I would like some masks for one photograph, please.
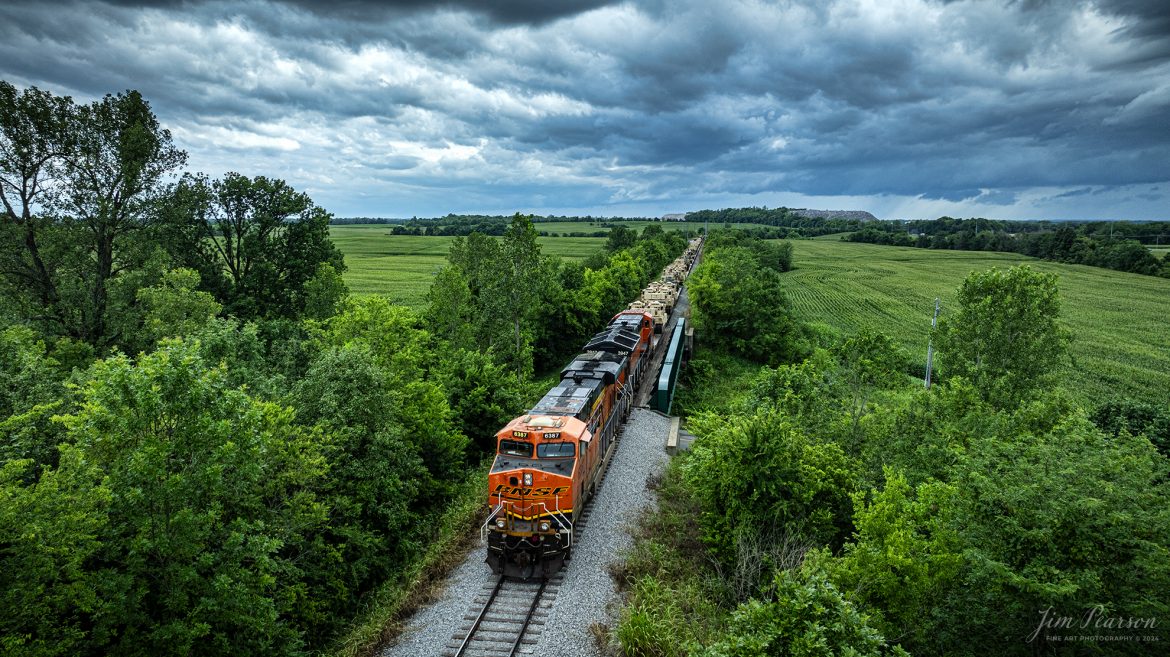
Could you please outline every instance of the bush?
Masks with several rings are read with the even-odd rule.
[[[720,416],[711,414],[691,419],[691,428],[699,437],[684,468],[685,479],[703,509],[699,520],[704,539],[713,553],[722,563],[730,565],[735,559],[737,536],[743,533],[761,535],[769,533],[801,535],[816,543],[840,544],[849,535],[852,512],[850,495],[857,487],[857,465],[834,443],[812,443],[801,429],[775,410],[761,410],[750,416]]]
[[[753,252],[745,247],[725,247],[708,249],[702,262],[687,281],[687,288],[694,311],[695,324],[705,344],[730,351],[755,361],[775,365],[799,360],[804,353],[803,332],[793,317],[777,270],[762,266]]]
[[[740,606],[731,617],[730,626],[724,638],[700,653],[705,657],[829,657],[847,655],[855,657],[907,656],[900,647],[890,647],[880,633],[869,625],[868,618],[842,596],[840,592],[821,574],[804,575],[796,571],[778,571],[775,576],[776,599],[771,602],[752,600]]]

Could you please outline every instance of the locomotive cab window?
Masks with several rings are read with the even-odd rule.
[[[572,443],[563,442],[559,443],[542,443],[537,446],[537,456],[542,459],[547,458],[567,458],[575,456],[575,449]]]
[[[532,454],[532,445],[524,442],[509,440],[501,440],[499,446],[499,453],[527,458],[531,458]]]

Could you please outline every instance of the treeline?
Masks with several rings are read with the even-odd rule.
[[[868,226],[845,237],[847,241],[936,249],[1012,252],[1064,263],[1088,265],[1134,273],[1170,277],[1170,260],[1153,255],[1145,245],[1165,244],[1170,238],[1170,222],[1099,222],[1071,223],[994,221],[980,218],[966,220],[943,217],[933,221],[887,222]]]
[[[692,449],[674,459],[659,487],[657,510],[643,520],[635,545],[618,574],[629,595],[615,634],[625,655],[755,656],[760,655],[922,655],[1145,654],[1168,639],[1162,620],[1170,610],[1170,516],[1164,512],[1170,499],[1170,409],[1141,409],[1123,403],[1088,414],[1059,388],[1070,336],[1059,320],[1057,278],[1020,267],[972,274],[959,291],[959,310],[942,321],[935,336],[940,370],[930,391],[908,375],[908,358],[887,335],[865,332],[839,339],[791,330],[790,362],[766,368],[716,352],[696,357],[682,402],[690,430],[699,436]],[[782,304],[743,303],[743,317],[759,313],[788,324]],[[726,265],[713,249],[691,279],[694,285]],[[696,320],[704,346],[718,330],[696,304]]]
[[[384,219],[348,218],[334,219],[331,223],[339,225],[368,223],[379,224],[394,224],[390,234],[398,235],[433,236],[469,236],[472,232],[492,236],[503,236],[513,217],[501,215],[473,215],[452,213],[442,217],[432,218]],[[565,236],[576,237],[606,237],[609,228],[630,221],[656,221],[656,218],[598,217],[586,216],[549,216],[527,215],[534,224],[558,222],[582,223],[582,231],[574,231]],[[599,225],[597,230],[585,230],[586,226]],[[538,231],[541,236],[548,234],[543,231]]]
[[[787,208],[746,207],[688,212],[686,216],[687,221],[708,222],[712,224],[748,223],[786,229],[783,235],[778,235],[779,231],[766,235],[767,238],[811,237],[847,231],[857,231],[875,222],[871,219],[836,217],[806,216],[799,211]]]

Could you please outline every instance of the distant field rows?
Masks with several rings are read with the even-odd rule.
[[[395,236],[390,234],[392,227],[384,225],[347,225],[330,227],[331,238],[344,255],[347,268],[344,278],[352,293],[359,295],[378,294],[385,295],[398,303],[417,308],[422,307],[434,275],[445,263],[452,237],[408,236]],[[600,238],[538,238],[543,253],[571,260],[582,259],[604,246],[604,240]]]
[[[1072,390],[1089,403],[1120,395],[1136,397],[1161,404],[1170,402],[1170,280],[1083,266],[1052,263],[1009,253],[938,251],[823,240],[796,241],[794,260],[797,269],[785,275],[789,296],[798,315],[807,321],[823,323],[849,334],[867,326],[888,333],[924,360],[934,298],[940,297],[944,313],[954,309],[957,288],[969,272],[1028,263],[1038,270],[1059,274],[1064,320],[1074,334],[1073,353],[1076,362],[1069,372]]]

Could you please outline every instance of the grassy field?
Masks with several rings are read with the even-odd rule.
[[[330,227],[331,238],[344,255],[347,268],[344,278],[351,291],[356,295],[382,294],[401,304],[417,308],[422,306],[435,272],[444,265],[452,237],[396,236],[389,234],[392,227],[383,225],[348,225]],[[600,238],[538,238],[543,253],[569,259],[582,259],[604,246],[604,240]]]
[[[610,229],[601,225],[604,220],[599,220],[591,224],[587,222],[551,222],[534,224],[538,231],[550,233],[595,232]],[[665,230],[690,232],[697,235],[704,227],[703,222],[650,221],[620,221],[613,224],[639,231],[649,225],[658,225]],[[734,223],[731,227],[738,228],[760,228],[760,224]],[[710,224],[711,228],[722,227],[722,224]]]
[[[1154,255],[1160,258],[1163,258],[1170,254],[1170,246],[1156,246],[1152,247],[1149,247],[1150,252]]]
[[[848,333],[868,326],[894,336],[913,354],[924,358],[935,296],[941,298],[943,313],[954,307],[957,288],[970,272],[1027,263],[1039,270],[1058,274],[1063,307],[1063,319],[1074,334],[1073,353],[1075,363],[1068,371],[1070,387],[1081,399],[1093,405],[1111,397],[1126,396],[1163,404],[1170,402],[1170,330],[1166,329],[1170,312],[1170,280],[1078,265],[1057,264],[1009,253],[938,251],[823,240],[796,241],[794,259],[797,269],[785,275],[793,307],[804,320],[826,324]]]

